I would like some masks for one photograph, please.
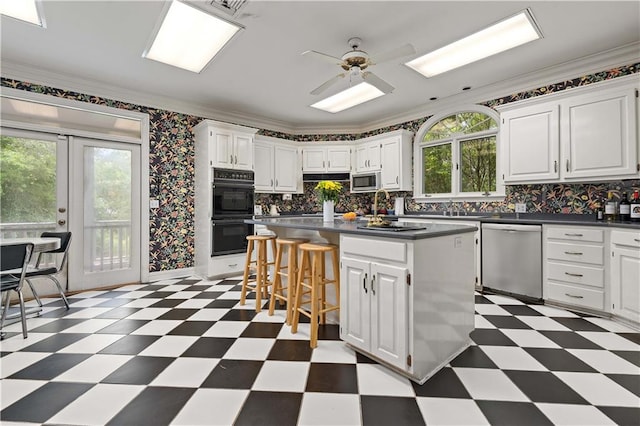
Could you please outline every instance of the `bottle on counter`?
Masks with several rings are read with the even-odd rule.
[[[638,190],[635,190],[633,196],[633,197],[630,203],[630,220],[634,222],[640,222],[640,195]]]
[[[609,190],[608,194],[607,199],[605,203],[605,219],[608,221],[615,221],[617,218],[617,211],[618,213],[617,202],[613,198],[613,192]]]
[[[626,192],[623,192],[621,202],[620,200],[619,207],[619,219],[622,221],[629,221],[630,219],[630,203]]]
[[[596,218],[599,222],[600,221],[604,220],[604,200],[600,202],[599,202],[596,207]]]

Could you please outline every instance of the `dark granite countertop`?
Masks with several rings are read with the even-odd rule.
[[[262,216],[254,219],[248,219],[244,222],[260,225],[312,230],[317,231],[343,233],[407,240],[416,240],[477,231],[477,227],[466,225],[442,224],[433,223],[420,225],[425,229],[415,230],[392,231],[377,229],[363,229],[358,227],[358,225],[362,226],[367,221],[347,221],[337,218],[332,222],[324,222],[321,217],[285,216]]]
[[[397,218],[446,219],[446,220],[475,221],[483,223],[503,223],[526,224],[546,224],[569,225],[594,226],[613,227],[640,230],[640,222],[623,222],[619,221],[611,222],[597,220],[595,215],[587,214],[560,214],[538,213],[501,213],[497,214],[487,213],[477,213],[473,212],[466,215],[454,216],[450,216],[435,212],[417,212],[396,216],[384,216],[390,220],[397,220]],[[279,216],[259,216],[265,218],[283,217],[287,218],[300,217],[321,217],[322,213],[315,213],[292,212]],[[337,214],[335,220],[340,220],[341,215]]]

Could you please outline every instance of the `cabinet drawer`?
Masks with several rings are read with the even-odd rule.
[[[640,248],[640,231],[625,231],[613,230],[611,234],[611,242],[614,244]]]
[[[603,291],[595,290],[552,282],[547,282],[547,292],[545,296],[546,299],[554,300],[560,302],[570,305],[580,306],[600,310],[604,310],[604,295]]]
[[[246,254],[234,254],[232,255],[227,255],[212,257],[209,262],[209,271],[211,276],[217,276],[238,273],[243,271],[246,258]]]
[[[549,227],[547,230],[547,238],[549,238],[575,241],[596,242],[604,242],[604,230],[600,229],[595,229],[572,227]]]
[[[602,246],[581,244],[574,244],[555,242],[548,242],[546,246],[546,255],[547,259],[550,259],[598,265],[603,265],[604,259],[604,249]]]
[[[547,277],[553,280],[562,281],[582,285],[586,285],[603,288],[604,286],[604,269],[601,267],[594,267],[570,264],[551,262],[547,262]]]
[[[407,259],[407,244],[396,241],[384,240],[382,238],[378,239],[361,238],[355,237],[341,236],[340,249],[343,254],[365,255],[369,257],[402,263],[406,263]]]

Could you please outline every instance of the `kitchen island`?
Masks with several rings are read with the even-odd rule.
[[[369,229],[364,226],[366,222],[349,222],[338,219],[328,223],[316,217],[270,218],[247,219],[248,223],[264,226],[280,237],[304,237],[317,242],[327,242],[340,245],[340,315],[332,319],[340,324],[340,337],[351,347],[421,384],[470,345],[469,333],[474,329],[474,290],[475,282],[474,259],[475,251],[474,226],[450,224],[402,224],[412,229]]]

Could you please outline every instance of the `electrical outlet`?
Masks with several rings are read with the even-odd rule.
[[[284,193],[283,196],[283,200],[292,200],[292,194],[290,193]]]
[[[150,199],[149,202],[149,207],[153,209],[154,208],[159,208],[159,200],[155,199]]]
[[[516,203],[515,205],[515,209],[516,213],[526,213],[526,204],[524,203]]]

